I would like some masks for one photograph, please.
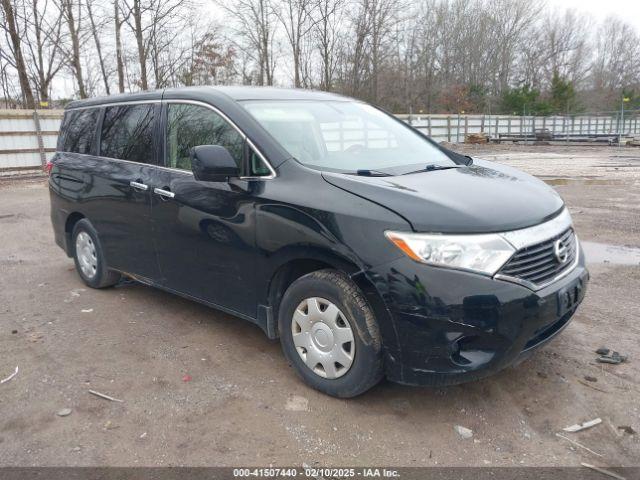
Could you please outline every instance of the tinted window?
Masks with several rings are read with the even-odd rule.
[[[154,111],[154,104],[141,104],[139,105],[127,105],[107,108],[103,122],[100,145],[100,155],[107,157],[143,163],[153,163],[154,152],[153,143]]]
[[[244,140],[237,130],[211,109],[201,106],[186,104],[168,104],[167,146],[167,166],[180,169],[191,170],[191,164],[189,152],[192,147],[203,145],[220,145],[227,148],[239,167],[242,168],[244,152]]]
[[[271,172],[265,164],[257,154],[251,149],[249,156],[249,170],[250,168],[249,176],[268,176]]]
[[[91,154],[98,117],[99,109],[84,109],[82,110],[72,110],[65,113],[61,129],[61,135],[59,140],[58,149],[59,151],[87,154]]]

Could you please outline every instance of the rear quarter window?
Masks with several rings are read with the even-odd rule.
[[[71,110],[66,112],[62,123],[60,136],[58,140],[57,150],[67,152],[86,154],[92,154],[96,127],[98,121],[99,109],[91,108],[93,109]]]
[[[139,105],[125,105],[106,108],[105,114],[102,126],[100,146],[100,156],[149,164],[154,163],[154,128],[155,104],[141,104]]]

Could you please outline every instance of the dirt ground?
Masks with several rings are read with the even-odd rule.
[[[592,279],[586,299],[571,324],[557,339],[523,363],[485,380],[449,388],[411,388],[385,382],[357,399],[335,400],[309,389],[299,381],[282,356],[278,342],[270,341],[252,324],[169,294],[132,283],[101,291],[85,288],[69,260],[53,242],[46,183],[41,180],[0,181],[0,378],[5,378],[19,365],[18,375],[0,386],[0,466],[83,465],[138,466],[286,465],[493,466],[576,466],[583,462],[606,466],[638,466],[640,462],[640,266],[590,262]],[[477,156],[510,164],[537,175],[552,183],[569,205],[581,240],[640,248],[640,148],[487,146],[464,148]],[[596,363],[594,350],[603,345],[629,355],[629,362],[613,366]],[[603,423],[580,433],[562,433],[562,427],[600,417]],[[454,429],[457,424],[473,430],[473,438],[463,440]],[[115,403],[88,394],[89,388],[123,400]],[[560,433],[594,451],[598,456],[555,435]],[[69,416],[56,415],[64,407],[72,410]]]

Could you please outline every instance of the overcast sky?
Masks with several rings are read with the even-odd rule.
[[[569,8],[589,14],[598,24],[608,16],[613,14],[618,16],[635,27],[640,32],[640,0],[543,0],[548,8],[563,10]],[[57,77],[54,83],[54,89],[64,96],[69,96],[73,94],[75,87],[72,78],[68,75],[62,75]],[[211,6],[208,8],[215,8]]]
[[[640,0],[547,0],[547,6],[555,8],[570,8],[590,14],[598,22],[612,14],[617,15],[640,30]]]

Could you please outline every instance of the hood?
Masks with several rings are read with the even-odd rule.
[[[511,167],[475,158],[472,165],[443,170],[436,170],[398,176],[380,177],[369,177],[323,172],[324,179],[332,185],[388,208],[403,217],[419,232],[468,233],[495,232],[519,229],[539,224],[557,215],[565,205],[559,195],[548,185],[532,176]]]

